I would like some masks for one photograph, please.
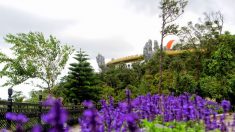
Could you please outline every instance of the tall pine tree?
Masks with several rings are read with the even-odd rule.
[[[86,52],[79,50],[81,51],[78,51],[74,58],[77,62],[70,64],[69,72],[67,77],[66,78],[66,82],[64,86],[64,87],[66,90],[66,94],[68,99],[71,101],[74,99],[75,99],[80,102],[84,101],[85,100],[97,100],[98,95],[98,91],[94,86],[96,85],[96,81],[94,72],[89,62],[88,61],[87,54],[84,53]]]

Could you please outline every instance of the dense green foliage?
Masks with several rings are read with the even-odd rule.
[[[158,116],[155,120],[151,121],[151,122],[146,119],[142,121],[142,127],[144,127],[146,131],[151,132],[203,132],[205,131],[205,127],[203,123],[204,122],[196,122],[192,121],[184,122],[178,122],[174,120],[175,121],[169,122],[163,122],[161,118],[159,117]],[[216,130],[212,131],[215,132],[216,132]],[[219,132],[219,130],[217,131]]]
[[[162,81],[162,92],[165,94],[171,94],[172,92],[177,95],[185,92],[196,93],[203,97],[207,97],[219,101],[223,99],[229,99],[235,105],[235,75],[235,36],[227,32],[219,34],[220,30],[212,32],[213,29],[205,23],[192,25],[190,22],[188,26],[183,28],[182,31],[194,27],[200,27],[202,31],[206,32],[199,37],[189,38],[180,42],[175,49],[184,49],[186,52],[174,55],[170,55],[164,54]],[[104,72],[100,73],[100,77],[104,87],[108,87],[110,91],[114,91],[117,99],[123,99],[124,89],[129,88],[135,96],[148,93],[158,93],[158,85],[160,76],[158,66],[159,68],[159,52],[156,52],[154,56],[148,62],[135,63],[132,68],[127,68],[124,64],[117,66],[110,67]],[[189,32],[193,34],[192,31]]]

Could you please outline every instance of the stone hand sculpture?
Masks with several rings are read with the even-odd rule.
[[[157,51],[159,48],[158,41],[156,40],[154,40],[154,51]]]
[[[149,60],[152,56],[153,55],[152,42],[150,39],[147,43],[146,41],[146,43],[143,50],[143,55],[145,60]]]
[[[105,67],[105,60],[104,56],[103,56],[100,54],[98,54],[96,58],[97,63],[99,67],[100,69],[101,67],[101,69]]]

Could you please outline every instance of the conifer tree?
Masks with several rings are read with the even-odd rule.
[[[79,50],[81,51],[78,51],[74,58],[76,61],[75,63],[71,63],[70,66],[68,75],[66,78],[66,82],[64,86],[64,87],[66,90],[66,94],[68,99],[71,101],[74,99],[75,99],[80,102],[81,102],[84,100],[96,100],[96,99],[98,92],[94,87],[96,85],[96,81],[94,72],[89,62],[88,61],[87,54],[84,53],[86,52]]]

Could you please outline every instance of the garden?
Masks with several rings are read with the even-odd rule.
[[[235,131],[235,114],[232,120],[226,120],[227,117],[232,115],[229,114],[231,106],[230,102],[224,99],[220,104],[213,101],[208,101],[197,95],[190,95],[188,92],[178,96],[170,95],[166,96],[157,94],[153,95],[149,94],[140,96],[136,98],[132,99],[130,90],[126,90],[126,99],[116,104],[115,104],[112,96],[109,100],[101,100],[101,108],[98,110],[93,102],[88,100],[82,103],[85,109],[81,117],[78,118],[80,129],[75,130],[73,131],[92,132],[101,132],[108,131],[106,132],[119,131],[142,132],[146,131],[151,132],[202,132],[207,131],[220,132]],[[41,115],[42,121],[50,126],[46,131],[57,132],[65,132],[71,130],[70,126],[65,125],[68,118],[66,109],[62,105],[61,100],[49,96],[43,103],[44,106],[49,106],[51,107],[48,113]],[[23,125],[29,120],[24,114],[6,113],[6,119],[16,122],[16,132],[23,132],[24,130]],[[30,130],[33,132],[41,132],[46,130],[41,125],[37,124]],[[0,131],[6,131],[4,128]]]
[[[4,41],[8,44],[11,54],[0,51],[0,77],[5,79],[3,86],[9,88],[8,95],[8,100],[0,99],[0,132],[6,132],[11,131],[22,132],[26,131],[39,132],[49,131],[50,132],[71,132],[75,131],[88,132],[235,132],[235,35],[228,31],[224,31],[224,17],[220,11],[204,13],[204,17],[197,22],[189,21],[186,25],[182,26],[177,21],[184,13],[189,0],[161,0],[159,3],[159,15],[161,22],[160,43],[154,41],[154,48],[152,48],[152,41],[150,40],[145,44],[144,53],[140,58],[143,60],[133,61],[129,67],[127,63],[109,64],[105,62],[105,58],[100,54],[96,57],[99,68],[96,72],[91,65],[89,55],[83,50],[59,41],[55,36],[50,35],[48,37],[41,32],[34,32],[13,34],[9,33],[4,37]],[[20,92],[13,89],[21,84],[25,84],[36,87],[41,90],[32,90],[28,99],[22,94],[23,88]],[[173,35],[177,36],[179,40],[170,50],[164,45],[165,37]],[[173,54],[167,54],[166,50],[177,51]],[[76,119],[70,124],[71,118]],[[66,75],[61,73],[67,70]]]

